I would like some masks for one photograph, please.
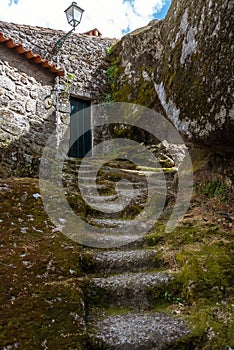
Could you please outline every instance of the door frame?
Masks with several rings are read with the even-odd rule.
[[[89,152],[92,154],[89,156],[93,156],[94,137],[93,132],[93,118],[92,107],[92,103],[91,99],[87,98],[85,98],[82,96],[80,96],[70,95],[69,99],[70,111],[70,129],[69,144],[69,148],[68,155],[70,151],[71,133],[71,116],[72,118],[71,109],[71,99],[78,100],[89,102],[89,107],[86,107],[90,109],[90,114],[89,116],[90,120],[90,124],[91,142],[90,140],[91,148]],[[73,157],[69,155],[67,156],[71,158],[75,158],[77,157]]]

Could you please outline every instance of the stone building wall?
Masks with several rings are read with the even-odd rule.
[[[46,104],[45,97],[51,94],[51,90],[54,84],[55,76],[51,73],[45,72],[34,65],[13,51],[1,45],[0,72],[0,136],[1,164],[0,171],[2,176],[17,175],[28,175],[34,173],[38,167],[39,159],[44,145],[50,131],[54,129],[55,125],[55,119],[54,106]]]
[[[106,49],[112,45],[115,39],[102,37],[90,36],[74,33],[73,32],[66,40],[59,54],[59,64],[64,69],[65,73],[64,79],[60,80],[63,89],[69,80],[68,73],[74,74],[74,80],[68,92],[76,96],[85,96],[91,99],[95,102],[100,102],[107,91],[106,82],[107,84],[107,77],[106,73],[107,65],[105,61],[106,55]],[[50,29],[48,28],[34,27],[3,22],[0,22],[0,30],[4,33],[5,37],[11,37],[17,43],[22,43],[25,48],[30,50],[53,63],[57,63],[56,55],[53,49],[56,43],[62,36],[66,34],[64,31]]]
[[[107,67],[105,61],[106,49],[113,43],[113,39],[108,39],[97,37],[90,37],[78,34],[72,34],[66,41],[59,54],[59,65],[65,72],[64,77],[56,78],[56,75],[40,67],[13,50],[0,43],[0,143],[1,159],[0,176],[23,175],[38,175],[38,169],[44,146],[50,135],[56,130],[56,101],[55,90],[58,85],[61,92],[58,105],[60,124],[59,132],[61,136],[70,123],[70,95],[90,100],[94,103],[102,102],[108,89],[108,81],[106,73]],[[17,44],[22,44],[25,49],[30,50],[35,54],[39,54],[43,59],[47,59],[51,63],[58,63],[53,47],[57,40],[63,36],[64,32],[55,30],[0,22],[0,30],[6,38],[10,38]]]

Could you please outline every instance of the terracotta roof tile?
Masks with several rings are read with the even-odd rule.
[[[102,33],[96,28],[92,29],[83,33],[83,35],[95,36],[102,37]]]
[[[30,50],[26,50],[23,46],[22,44],[17,44],[10,38],[5,38],[3,33],[1,31],[0,33],[0,43],[1,43],[5,44],[8,48],[13,49],[15,49],[16,52],[21,55],[24,55],[25,58],[29,60],[33,60],[33,62],[39,65],[45,69],[47,69],[51,72],[56,74],[58,76],[64,76],[64,72],[63,69],[57,67],[53,64],[48,61],[49,60],[42,59],[42,58],[39,54],[35,54]]]

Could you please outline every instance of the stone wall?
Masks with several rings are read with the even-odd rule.
[[[0,134],[1,166],[0,170],[1,176],[18,175],[16,174],[28,175],[34,173],[37,167],[42,150],[50,131],[55,129],[55,109],[51,104],[47,106],[45,97],[51,94],[54,83],[55,76],[51,73],[45,73],[44,70],[39,69],[23,57],[1,44],[0,75]]]
[[[113,43],[113,39],[108,39],[97,37],[90,37],[78,34],[72,34],[66,41],[59,54],[59,66],[63,68],[65,72],[64,77],[56,78],[55,74],[34,64],[24,57],[19,55],[14,49],[10,49],[3,44],[0,44],[0,137],[1,162],[0,176],[23,175],[38,175],[38,168],[45,143],[55,130],[56,124],[56,106],[55,89],[59,83],[60,94],[58,107],[60,123],[59,132],[60,138],[70,121],[70,108],[69,99],[70,95],[91,100],[94,103],[102,102],[109,87],[106,72],[106,49]],[[52,63],[58,63],[53,47],[57,40],[65,34],[61,31],[0,22],[0,30],[6,38],[12,38],[15,43],[21,44],[27,49],[47,60]]]
[[[62,89],[66,88],[66,82],[71,83],[68,74],[74,74],[74,79],[68,91],[75,96],[85,96],[91,99],[95,102],[100,102],[107,91],[107,77],[106,73],[107,65],[105,61],[106,53],[106,49],[112,45],[115,39],[111,39],[102,37],[89,36],[75,33],[72,33],[66,40],[59,54],[59,65],[65,70],[65,77],[61,81]],[[42,58],[47,59],[53,63],[57,63],[57,57],[53,49],[57,41],[67,33],[53,29],[13,24],[4,22],[0,22],[0,29],[6,37],[10,37],[17,43],[21,43],[25,48],[33,51],[33,53],[40,54]]]

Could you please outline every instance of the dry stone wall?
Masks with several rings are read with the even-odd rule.
[[[62,88],[66,88],[66,82],[71,83],[68,74],[74,74],[74,79],[69,89],[70,93],[80,96],[85,96],[92,99],[92,101],[98,102],[102,101],[107,89],[106,85],[107,79],[106,73],[107,65],[105,61],[106,53],[106,49],[112,45],[115,40],[107,38],[90,36],[73,33],[66,40],[59,54],[59,65],[65,70],[65,77],[61,81]],[[13,24],[4,22],[0,22],[0,29],[6,37],[11,37],[17,43],[22,43],[26,49],[30,50],[53,63],[57,63],[54,47],[57,41],[67,33],[63,31],[44,28]]]
[[[40,67],[21,56],[14,49],[10,49],[3,44],[0,44],[0,139],[1,161],[0,176],[21,175],[38,175],[38,169],[43,149],[48,138],[55,130],[56,124],[55,88],[57,83],[55,75]],[[94,103],[102,102],[109,87],[107,82],[105,57],[107,48],[113,43],[113,39],[90,37],[78,34],[72,34],[67,40],[59,53],[59,65],[64,69],[65,75],[59,78],[59,89],[63,92],[60,96],[58,105],[60,122],[60,137],[70,122],[70,106],[69,99],[70,95],[87,99],[89,99]],[[31,50],[35,54],[39,54],[53,64],[58,62],[53,47],[57,40],[62,37],[65,33],[61,31],[0,22],[0,30],[6,38],[12,38],[15,43],[22,44],[26,50]]]
[[[0,170],[1,176],[5,176],[21,174],[33,174],[38,167],[39,157],[41,155],[43,147],[49,135],[49,132],[55,128],[55,119],[54,108],[51,104],[47,105],[45,100],[46,96],[50,95],[53,87],[54,80],[54,76],[43,71],[39,70],[28,61],[14,52],[1,45],[0,74],[0,135],[1,165]]]

